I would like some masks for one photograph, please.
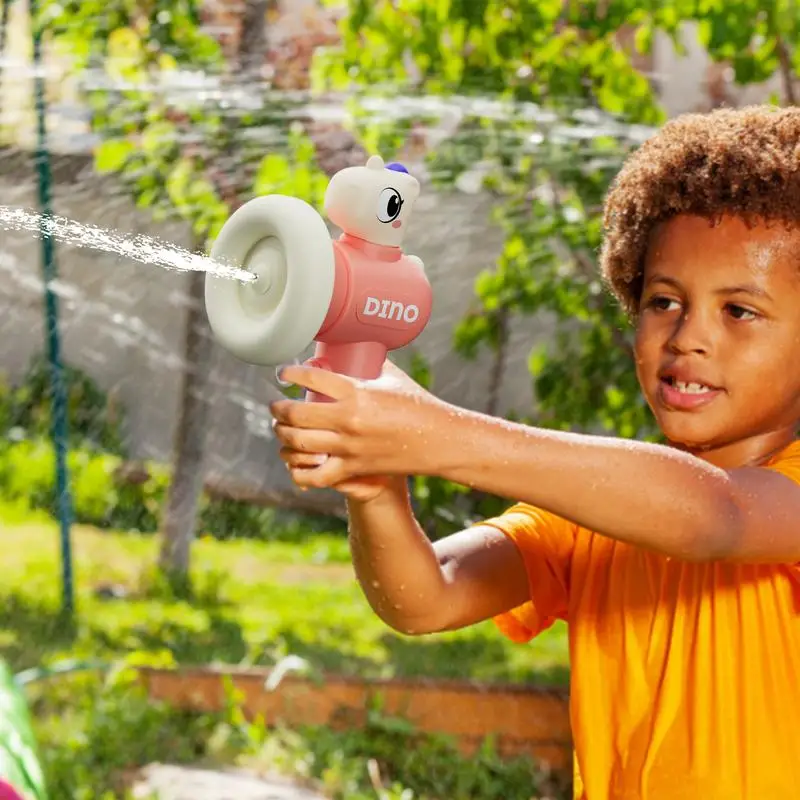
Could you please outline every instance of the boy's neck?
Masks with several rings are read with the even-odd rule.
[[[703,448],[695,448],[679,443],[669,443],[672,447],[692,454],[705,461],[723,469],[731,469],[750,466],[759,466],[768,462],[792,443],[797,438],[796,427],[781,429],[734,442],[726,443],[717,447]]]

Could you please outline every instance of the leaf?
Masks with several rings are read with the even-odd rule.
[[[638,53],[649,54],[652,50],[654,34],[654,29],[652,25],[642,25],[638,27],[634,36],[634,45]]]
[[[176,142],[176,133],[175,126],[163,120],[162,121],[154,122],[147,126],[142,135],[142,151],[149,156],[154,156],[158,151],[163,150]]]
[[[129,27],[122,27],[113,31],[108,38],[108,57],[115,58],[132,59],[138,57],[142,52],[142,44],[141,39],[137,32]]]
[[[169,197],[174,204],[179,207],[185,205],[187,201],[187,188],[193,172],[193,163],[192,159],[186,158],[181,158],[172,169],[167,177],[166,186]]]
[[[285,157],[277,154],[269,154],[263,158],[258,168],[254,182],[253,191],[258,195],[282,192],[289,180],[290,172],[289,165]]]
[[[110,139],[103,142],[95,149],[94,160],[95,168],[101,173],[107,173],[119,171],[124,167],[128,158],[134,150],[134,146],[126,140],[120,139]]]

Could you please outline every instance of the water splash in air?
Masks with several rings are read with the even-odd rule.
[[[177,271],[201,271],[220,277],[247,282],[254,281],[255,275],[238,267],[220,262],[150,236],[142,235],[128,236],[54,215],[48,216],[18,208],[0,206],[0,229],[31,232],[39,238],[49,236],[69,245],[117,254],[145,264],[154,265]]]

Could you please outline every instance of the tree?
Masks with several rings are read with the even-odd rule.
[[[174,445],[173,474],[162,521],[161,544],[159,562],[161,570],[179,583],[184,583],[189,570],[190,550],[197,524],[199,501],[204,481],[206,438],[210,408],[209,393],[209,376],[212,364],[213,338],[206,316],[204,302],[205,275],[193,272],[189,277],[189,297],[185,327],[184,368],[182,379],[180,410],[177,421]],[[267,0],[247,0],[243,17],[237,62],[234,74],[241,86],[244,81],[257,80],[266,55],[266,22]],[[231,214],[241,203],[241,192],[231,188],[226,211]],[[223,154],[227,160],[235,155],[230,146]]]
[[[653,2],[615,0],[348,0],[340,25],[342,44],[320,51],[314,66],[315,89],[383,94],[388,100],[401,86],[405,94],[463,98],[459,125],[428,154],[439,184],[447,189],[472,174],[495,199],[494,221],[504,232],[505,242],[497,264],[483,271],[476,280],[474,306],[454,331],[454,347],[468,360],[487,347],[494,355],[493,379],[497,385],[504,368],[510,320],[515,316],[548,313],[556,319],[554,339],[534,346],[528,362],[538,406],[516,416],[555,428],[605,431],[628,437],[657,438],[652,418],[639,392],[631,356],[631,330],[624,315],[600,284],[596,261],[602,235],[601,212],[604,195],[625,154],[666,119],[649,82],[635,67],[636,58],[651,52],[655,32],[663,31],[680,51],[683,23],[697,20],[701,38],[715,61],[730,61],[741,84],[762,81],[778,69],[783,76],[785,102],[795,102],[794,74],[800,64],[800,13],[792,0],[662,0]],[[388,126],[364,116],[357,122],[362,136],[384,149],[401,148],[418,123],[442,125],[431,111]],[[441,482],[417,480],[417,492],[432,512],[467,492]],[[460,518],[445,520],[448,530],[499,508],[497,500],[470,494]],[[474,98],[495,100],[493,112],[485,113]],[[486,411],[497,412],[497,395],[489,397]]]
[[[95,152],[95,166],[100,172],[116,174],[139,206],[148,209],[156,220],[181,219],[191,226],[193,251],[206,250],[231,212],[254,195],[277,191],[296,195],[321,208],[326,179],[315,165],[313,146],[301,129],[285,125],[295,104],[270,94],[270,86],[259,76],[264,59],[266,0],[247,0],[237,58],[227,65],[218,42],[204,32],[195,0],[149,0],[143,4],[119,0],[47,0],[40,19],[57,45],[67,50],[78,73],[90,69],[102,78],[101,87],[85,95],[92,112],[91,126],[102,139]],[[204,445],[208,408],[208,375],[213,344],[205,316],[203,297],[204,275],[192,272],[188,277],[181,399],[174,444],[173,475],[163,517],[160,567],[181,584],[186,580],[204,474]],[[198,74],[218,91],[187,95],[175,79],[183,74]],[[264,155],[266,140],[274,146]]]

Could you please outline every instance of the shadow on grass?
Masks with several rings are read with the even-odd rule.
[[[134,652],[171,652],[177,661],[186,664],[205,664],[210,662],[239,663],[247,653],[247,646],[240,624],[219,612],[208,612],[204,626],[198,630],[197,625],[166,619],[148,619],[144,613],[140,623],[111,629],[93,624],[91,614],[77,617],[77,622],[65,617],[56,606],[20,593],[0,594],[0,657],[15,671],[34,667],[60,653],[65,656],[74,648],[90,658],[111,659]]]
[[[241,626],[235,621],[221,614],[209,613],[207,626],[203,630],[172,620],[160,620],[154,623],[145,622],[119,632],[95,628],[91,630],[91,637],[97,643],[98,649],[120,653],[132,651],[157,652],[170,651],[177,662],[188,665],[200,665],[216,661],[231,664],[240,663],[247,653],[248,649]]]
[[[6,660],[13,672],[36,666],[50,654],[71,647],[77,636],[77,628],[73,620],[63,614],[59,608],[40,600],[19,594],[2,594],[0,598],[0,657]]]
[[[307,660],[314,670],[349,677],[377,677],[382,666],[376,663],[374,659],[360,656],[341,647],[336,646],[335,642],[348,642],[351,633],[350,629],[326,626],[323,635],[330,642],[311,641],[299,635],[291,628],[283,628],[276,634],[275,644],[280,643],[280,649],[288,654],[295,655]],[[257,661],[260,665],[273,664],[268,641],[264,649],[265,656]]]
[[[508,650],[498,639],[476,636],[465,638],[439,638],[435,636],[412,638],[390,635],[385,635],[382,640],[399,675],[405,677],[425,677],[458,680],[471,679],[488,683],[521,683],[546,687],[566,687],[569,682],[569,668],[561,664],[534,665],[524,669],[508,664]]]
[[[22,593],[0,594],[0,655],[14,671],[37,666],[57,654],[75,650],[93,658],[113,658],[135,652],[170,652],[177,662],[190,666],[212,663],[237,664],[252,656],[254,643],[247,641],[239,621],[216,606],[212,591],[200,622],[196,615],[185,618],[164,617],[145,608],[133,618],[133,624],[103,625],[93,620],[90,612],[78,617],[78,625],[63,616],[56,605]],[[292,653],[308,660],[315,670],[347,676],[447,679],[564,687],[568,686],[570,669],[555,656],[511,661],[508,648],[499,638],[479,635],[407,637],[387,631],[380,639],[378,650],[365,655],[353,638],[353,631],[345,626],[326,626],[306,635],[291,626],[284,626],[260,644],[264,655],[256,661],[262,664],[273,663],[275,651]],[[111,600],[125,605],[127,600]]]
[[[386,633],[380,640],[387,656],[384,662],[360,656],[336,645],[337,641],[346,642],[349,631],[345,629],[331,629],[326,627],[324,634],[325,642],[309,640],[299,636],[290,628],[281,629],[276,638],[282,642],[284,651],[308,660],[314,669],[338,675],[372,678],[384,677],[456,680],[473,680],[489,683],[510,683],[562,688],[569,685],[569,667],[559,664],[550,664],[524,669],[508,664],[508,651],[498,639],[476,636],[467,638],[405,637],[398,634]]]

